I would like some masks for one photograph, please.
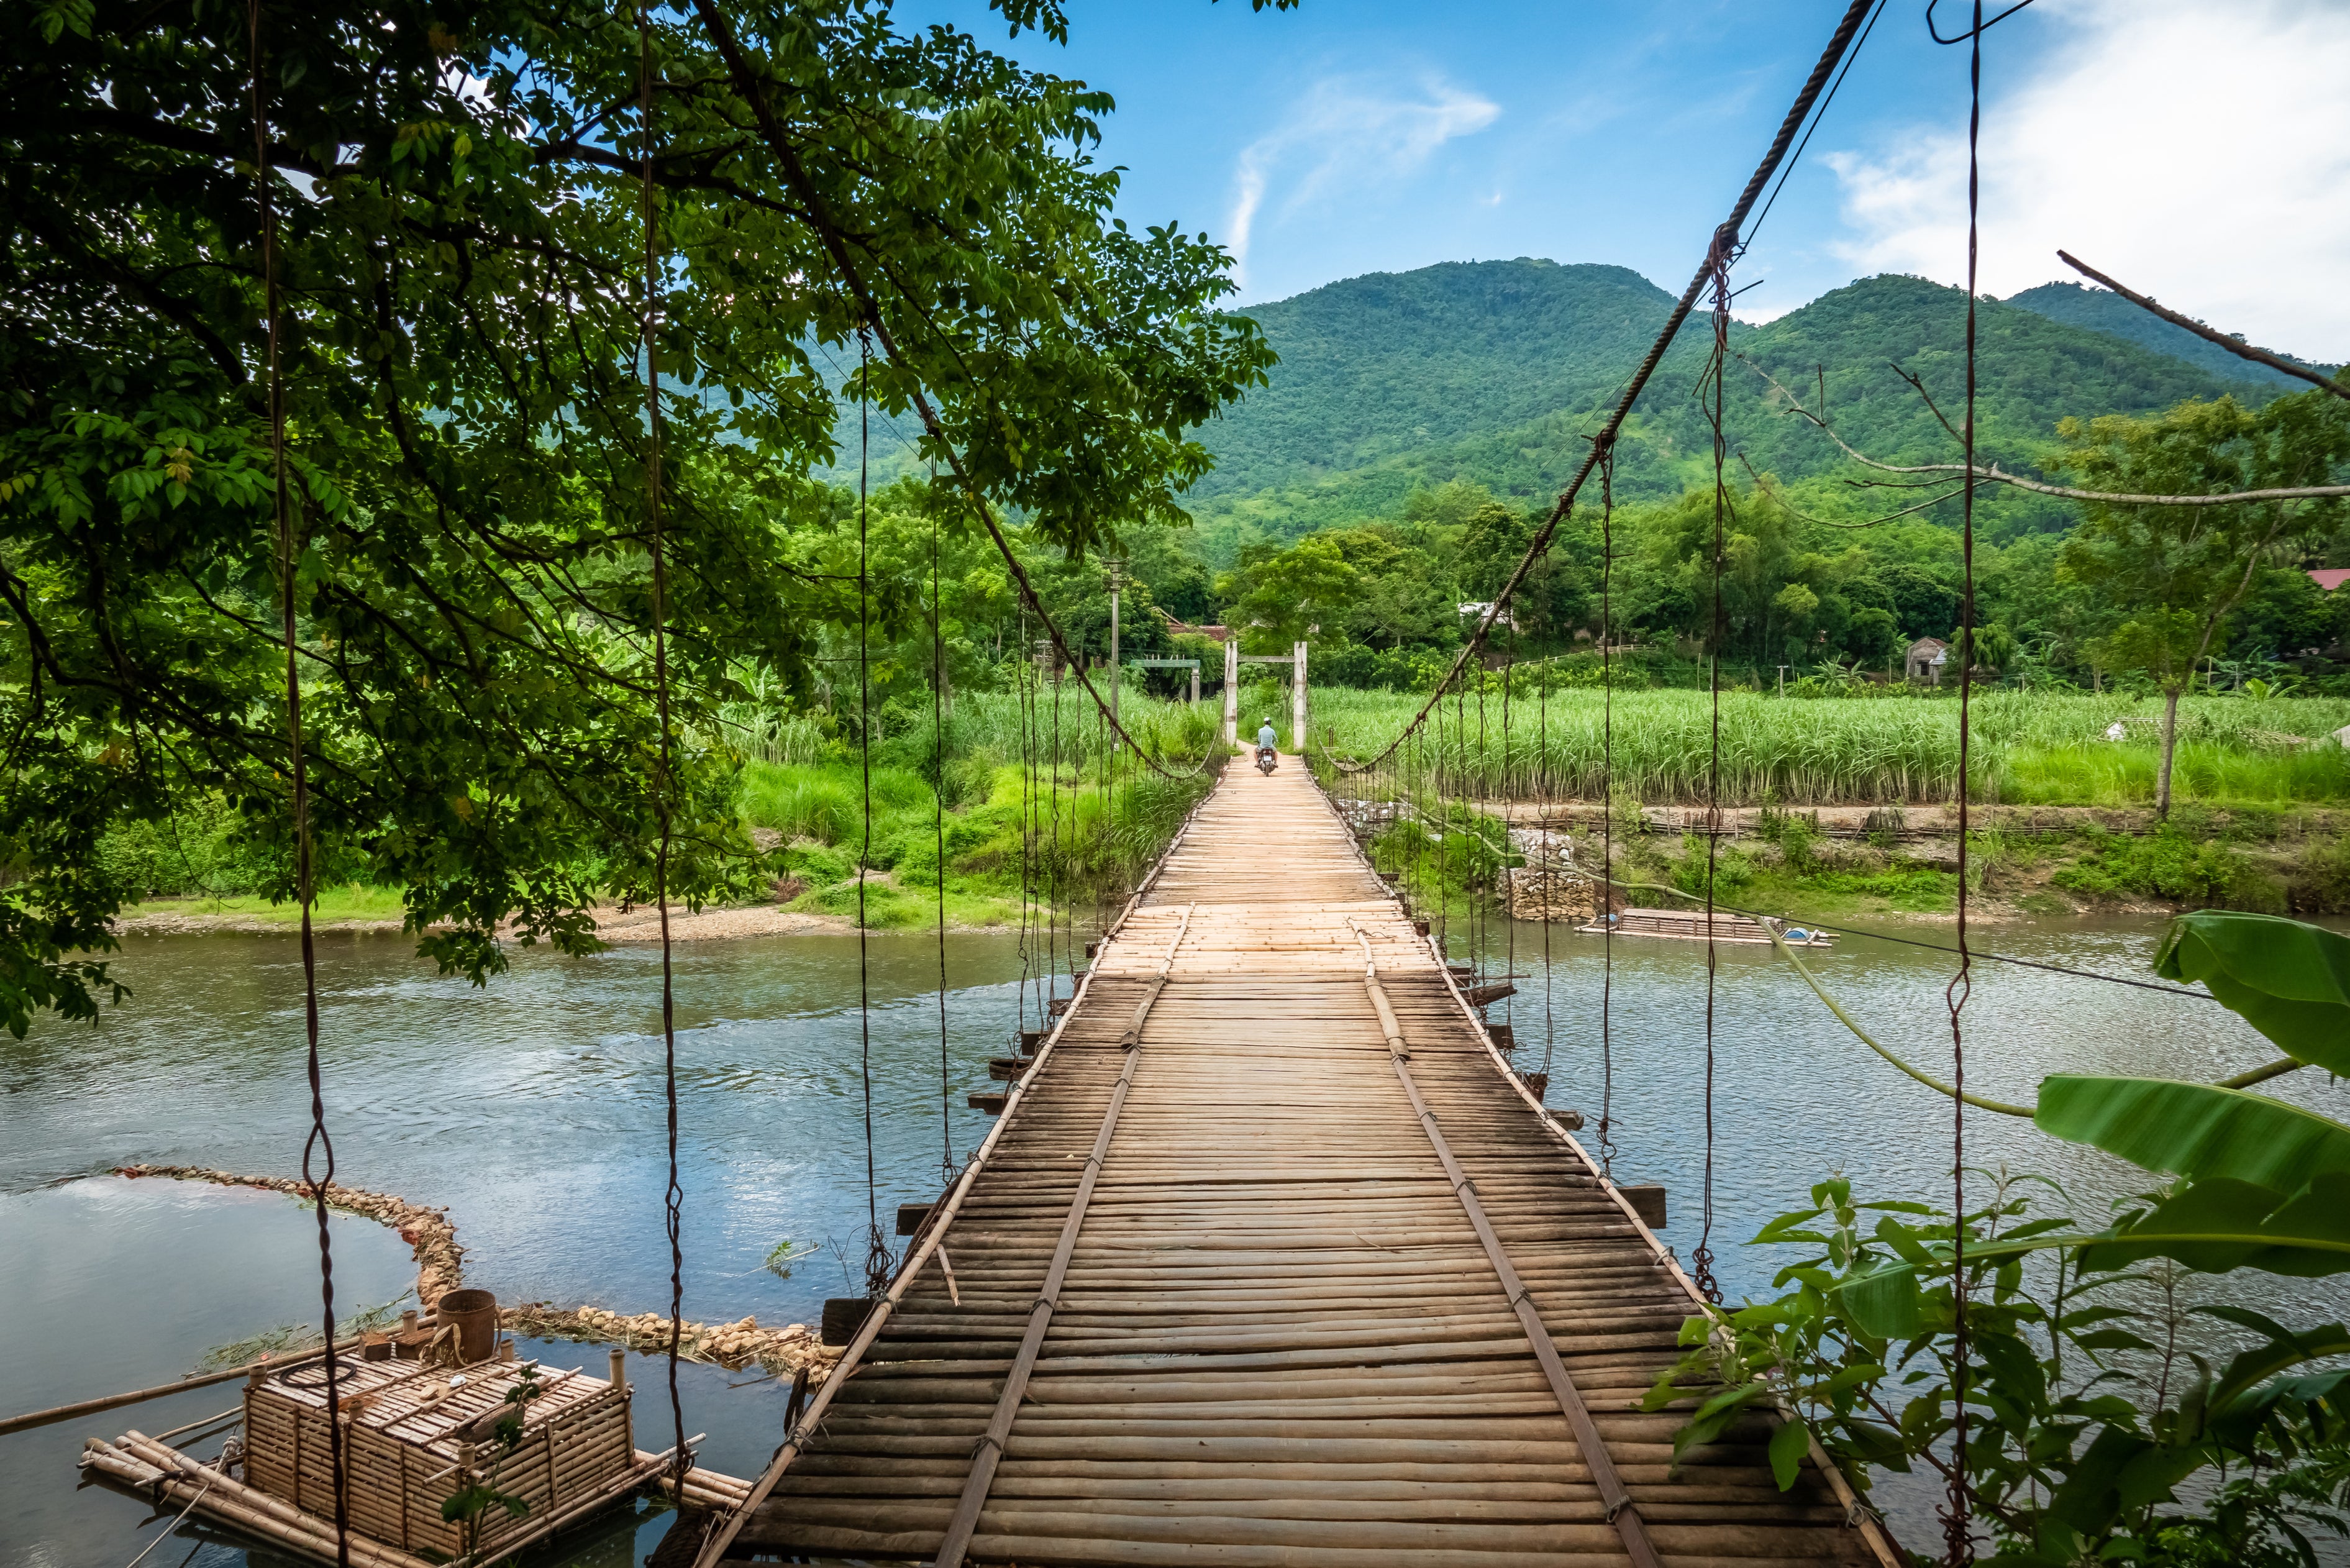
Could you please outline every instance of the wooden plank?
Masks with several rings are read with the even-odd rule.
[[[1762,1452],[1778,1417],[1759,1411],[1677,1468],[1670,1443],[1686,1410],[1639,1411],[1639,1395],[1679,1354],[1676,1335],[1693,1302],[1685,1280],[1627,1202],[1514,1076],[1437,951],[1369,867],[1303,768],[1228,773],[1096,951],[1077,994],[1014,1084],[988,1146],[825,1388],[822,1420],[805,1423],[730,1526],[733,1551],[784,1555],[1106,1563],[1559,1565],[1627,1562],[1627,1530],[1644,1531],[1672,1568],[1757,1558],[1846,1566],[1896,1562],[1874,1523],[1855,1525],[1838,1479],[1814,1469],[1782,1493]],[[955,1256],[960,1303],[921,1262],[934,1242]]]

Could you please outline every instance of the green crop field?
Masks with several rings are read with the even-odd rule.
[[[1616,693],[1609,746],[1603,693],[1580,689],[1532,697],[1495,693],[1451,698],[1399,756],[1473,792],[1589,798],[1605,794],[1611,751],[1615,790],[1655,802],[1703,801],[1713,760],[1713,706],[1703,691],[1650,690]],[[1720,798],[1724,804],[1858,804],[1941,801],[1954,794],[1960,757],[1956,697],[1806,701],[1735,691],[1720,700]],[[2151,699],[1994,690],[1974,697],[1970,765],[1977,799],[2024,804],[2128,805],[2153,800],[2159,704]],[[2350,754],[2331,735],[2350,722],[2350,700],[2197,697],[2182,700],[2176,789],[2180,799],[2213,805],[2350,804]],[[1367,757],[1398,735],[1424,699],[1407,694],[1329,688],[1312,692],[1314,740],[1343,757]],[[2125,739],[2106,738],[2119,722]]]

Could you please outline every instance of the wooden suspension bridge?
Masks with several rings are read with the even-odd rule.
[[[1571,1563],[1893,1564],[1904,1560],[1816,1446],[1793,1490],[1775,1486],[1764,1450],[1779,1417],[1765,1412],[1674,1467],[1670,1445],[1686,1412],[1639,1410],[1698,1298],[1693,1284],[1581,1147],[1515,1076],[1448,972],[1301,766],[1227,774],[1110,930],[1071,1006],[1014,1081],[1004,1112],[767,1471],[702,1546],[703,1563],[732,1555],[1238,1568],[1526,1568]]]

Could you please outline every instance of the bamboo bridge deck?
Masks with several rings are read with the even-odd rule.
[[[1776,1418],[1762,1414],[1673,1470],[1669,1446],[1681,1415],[1637,1409],[1691,1307],[1689,1282],[1568,1136],[1509,1073],[1442,968],[1295,760],[1271,778],[1235,767],[1209,798],[1115,931],[972,1168],[927,1228],[883,1310],[870,1317],[729,1549],[732,1555],[1239,1568],[1543,1568],[1564,1564],[1885,1563],[1897,1557],[1815,1451],[1793,1491],[1776,1489],[1763,1450]],[[944,1247],[960,1304],[934,1255]]]

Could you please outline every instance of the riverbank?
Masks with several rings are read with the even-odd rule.
[[[128,907],[117,919],[117,929],[125,935],[285,934],[298,929],[298,907],[255,898],[155,898]],[[854,932],[855,918],[782,902],[706,907],[699,911],[672,908],[669,932],[673,942]],[[325,889],[314,909],[313,929],[320,933],[395,935],[404,929],[397,889],[359,888]],[[598,937],[611,945],[660,941],[660,912],[650,906],[606,906],[592,912]],[[947,928],[955,931],[1003,930],[1017,923],[1017,900],[958,898],[950,894]],[[868,878],[868,903],[901,911],[916,900],[879,876]],[[853,909],[854,878],[847,897]],[[913,924],[901,919],[887,924]]]
[[[1503,862],[1558,854],[1577,868],[1596,868],[1611,851],[1618,881],[1666,886],[1731,907],[1824,922],[1859,919],[1939,921],[1955,919],[1961,868],[1955,806],[1723,807],[1711,836],[1703,807],[1617,804],[1611,814],[1599,801],[1493,801],[1455,803],[1441,852],[1420,820],[1381,827],[1371,848],[1380,869],[1395,872],[1418,908],[1464,912],[1494,884]],[[2182,804],[2165,823],[2146,807],[1980,805],[1970,813],[1965,867],[1970,919],[1995,920],[2121,914],[2167,916],[2195,908],[2220,908],[2319,918],[2350,913],[2350,812],[2316,808],[2209,807]],[[1645,890],[1631,897],[1638,904],[1672,902],[1670,894]]]

